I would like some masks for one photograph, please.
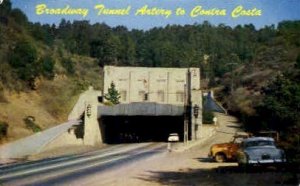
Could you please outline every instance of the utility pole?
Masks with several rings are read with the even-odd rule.
[[[184,128],[183,126],[184,132],[183,131],[184,139],[184,144],[187,145],[188,139],[188,125],[187,112],[188,108],[187,107],[188,102],[187,99],[188,96],[187,91],[188,93],[187,88],[187,84],[185,84],[184,87]]]
[[[189,139],[190,128],[191,124],[191,90],[191,76],[190,69],[188,69],[187,74],[187,78],[185,88],[185,98],[184,111],[185,109],[184,116],[184,143],[187,144]]]

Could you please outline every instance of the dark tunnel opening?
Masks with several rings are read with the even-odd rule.
[[[99,122],[102,133],[104,143],[112,144],[123,143],[128,143],[151,142],[167,142],[168,137],[170,133],[178,133],[180,141],[183,141],[184,121],[184,116],[102,116]]]

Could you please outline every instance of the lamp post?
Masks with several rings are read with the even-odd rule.
[[[89,118],[92,114],[91,108],[91,104],[88,104],[86,110],[87,113],[86,114]]]
[[[199,107],[196,103],[193,108],[193,113],[195,120],[195,139],[197,139],[197,134],[198,128],[197,119],[199,115]]]

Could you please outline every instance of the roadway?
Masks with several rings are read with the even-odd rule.
[[[210,146],[215,143],[219,143],[228,142],[238,128],[239,130],[239,125],[235,119],[224,115],[218,116],[220,125],[217,131],[216,135],[206,140],[205,143],[195,146],[187,151],[176,153],[168,153],[166,143],[147,143],[125,144],[112,145],[98,150],[82,154],[61,157],[50,159],[0,166],[0,185],[82,185],[141,185],[145,186],[162,185],[191,185],[196,185],[193,183],[205,183],[206,180],[209,185],[219,185],[219,179],[225,179],[230,182],[224,175],[215,173],[215,170],[219,170],[218,166],[229,166],[236,168],[236,163],[227,163],[223,164],[208,161],[207,156]],[[240,177],[240,173],[232,175],[235,179]]]
[[[4,165],[0,166],[0,185],[65,185],[71,182],[82,179],[91,175],[97,174],[98,175],[121,167],[122,166],[126,166],[133,164],[137,161],[142,161],[150,157],[167,152],[167,148],[165,143],[137,143],[135,144],[126,144],[112,145],[99,150],[77,155],[66,156],[55,158],[36,161],[19,163],[8,165]]]

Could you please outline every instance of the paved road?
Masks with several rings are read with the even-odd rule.
[[[168,183],[178,182],[178,185],[191,185],[191,183],[203,183],[203,180],[208,179],[206,174],[202,173],[204,169],[210,169],[217,168],[220,164],[206,161],[210,145],[217,142],[229,141],[233,134],[238,129],[238,125],[235,120],[232,120],[226,116],[220,115],[220,127],[216,135],[209,139],[201,145],[195,147],[186,152],[180,153],[168,153],[167,148],[165,143],[155,143],[125,144],[115,145],[99,150],[79,155],[68,156],[51,159],[5,166],[0,166],[0,184],[7,185],[152,185],[169,185]],[[182,170],[191,170],[189,169],[202,170],[194,176],[193,172],[182,172]],[[209,180],[208,183],[216,183],[215,179]],[[229,166],[233,165],[237,166],[233,163],[228,163]]]
[[[158,154],[166,152],[166,143],[141,143],[139,144],[122,144],[109,146],[103,149],[79,155],[68,156],[37,161],[0,166],[0,184],[7,185],[64,185],[71,181],[78,180],[95,173],[99,174],[108,170],[115,169],[121,166],[126,166],[133,163],[138,160],[142,160]]]

